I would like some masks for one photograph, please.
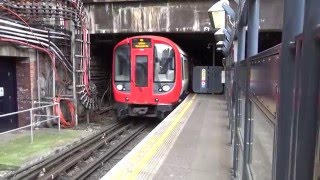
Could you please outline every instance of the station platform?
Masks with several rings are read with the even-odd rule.
[[[143,140],[126,156],[103,177],[104,180],[115,179],[211,179],[217,179],[222,180],[231,179],[230,168],[231,170],[231,148],[228,144],[230,139],[230,134],[228,131],[228,119],[226,102],[223,95],[217,95],[191,94],[166,118]]]

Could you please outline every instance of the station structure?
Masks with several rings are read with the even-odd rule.
[[[192,93],[125,157],[101,179],[233,179],[316,180],[320,178],[320,148],[319,144],[320,96],[320,0],[207,0],[188,1],[171,0],[163,1],[127,0],[0,0],[0,136],[16,129],[28,128],[32,132],[34,126],[44,122],[54,122],[64,127],[77,127],[83,118],[90,122],[90,117],[101,104],[106,92],[110,93],[112,52],[114,45],[122,39],[135,35],[146,34],[165,36],[180,45],[192,58],[192,62],[197,66],[210,66],[219,70],[219,83],[223,85],[223,93]],[[69,121],[61,114],[70,111]]]

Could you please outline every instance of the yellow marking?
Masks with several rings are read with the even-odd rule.
[[[135,154],[132,158],[136,164],[137,165],[136,168],[129,172],[128,171],[129,175],[128,179],[137,179],[138,174],[139,174],[144,167],[148,164],[151,159],[155,154],[159,148],[163,143],[166,139],[172,132],[180,121],[183,116],[189,108],[191,105],[196,96],[197,95],[194,95],[191,100],[183,109],[179,115],[175,117],[173,121],[163,134],[160,137],[156,142],[156,144],[152,146],[150,150],[147,153],[145,149],[144,151],[145,146],[142,148],[141,149],[142,152],[144,152],[144,155],[141,160],[141,157],[137,157],[138,154]],[[151,142],[154,141],[155,141],[155,138],[153,136],[150,140]],[[121,172],[119,175],[121,174],[124,175]]]
[[[127,160],[126,165],[121,167],[116,171],[114,175],[110,175],[112,180],[113,179],[128,179],[124,177],[127,172],[129,174],[133,172],[131,168],[135,166],[140,163],[140,168],[138,167],[134,170],[140,169],[136,174],[135,172],[136,176],[137,176],[139,172],[143,169],[147,162],[149,162],[156,152],[166,139],[171,133],[179,122],[179,121],[184,114],[190,106],[193,100],[195,99],[196,95],[194,95],[188,103],[187,105],[182,105],[182,110],[175,112],[180,114],[179,115],[175,117],[169,126],[161,136],[159,141],[159,133],[157,133],[149,137],[149,139],[142,145],[140,149],[138,149],[135,153],[131,155],[130,159]],[[146,159],[146,156],[144,156],[148,153],[149,155]],[[131,180],[134,177],[130,177]]]

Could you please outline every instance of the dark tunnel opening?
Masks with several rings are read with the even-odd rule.
[[[99,105],[103,102],[111,105],[113,102],[111,83],[112,61],[113,49],[116,44],[125,38],[134,36],[139,35],[153,35],[162,36],[170,39],[178,45],[186,52],[191,59],[194,66],[212,66],[213,62],[213,52],[215,52],[214,56],[215,58],[215,66],[222,66],[222,60],[225,56],[220,52],[215,51],[216,48],[214,46],[216,43],[214,37],[214,33],[210,32],[206,33],[130,33],[108,34],[95,34],[91,35],[91,48],[92,52],[91,71],[91,78],[93,83],[97,86]],[[276,31],[274,32],[267,31],[263,32],[263,31],[259,33],[259,52],[263,51],[276,45],[281,42],[281,32]]]
[[[131,33],[123,33],[119,34],[95,34],[91,36],[92,46],[92,54],[94,57],[103,58],[107,59],[112,58],[112,51],[114,46],[120,41],[128,37],[139,35],[155,35],[165,37],[170,39],[181,47],[193,60],[196,65],[206,65],[211,66],[213,61],[212,62],[213,56],[213,48],[214,50],[213,44],[215,44],[214,35],[213,33]],[[222,53],[216,53],[216,59],[217,66],[221,66]]]
[[[261,52],[265,50],[275,46],[281,43],[282,34],[281,31],[263,31],[259,32],[258,50],[258,52]]]
[[[134,36],[139,35],[155,35],[165,37],[170,39],[178,45],[186,52],[191,59],[193,64],[196,66],[212,66],[213,62],[214,42],[214,33],[124,33],[118,34],[95,34],[91,35],[91,48],[92,52],[91,75],[92,82],[97,86],[98,97],[99,101],[99,108],[102,103],[109,105],[113,103],[111,83],[112,61],[113,53],[113,49],[116,44],[125,38]],[[222,66],[222,60],[223,56],[222,53],[215,53],[216,61],[216,66]]]

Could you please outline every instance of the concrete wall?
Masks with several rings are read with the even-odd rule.
[[[283,0],[260,0],[260,30],[282,30],[283,20]]]
[[[142,32],[201,32],[212,31],[208,14],[208,10],[217,0],[207,0],[191,1],[189,0],[183,1],[120,1],[100,0],[102,1],[86,0],[87,4],[85,6],[89,13],[90,19],[91,33],[111,33]],[[283,0],[260,0],[260,30],[278,30],[282,29]],[[230,0],[233,8],[237,7],[236,3]]]
[[[207,10],[211,5],[213,1],[188,1],[190,0],[182,2],[147,2],[116,2],[88,4],[86,6],[91,18],[91,33],[110,33],[133,32],[202,32],[211,30],[210,22],[208,16]]]

